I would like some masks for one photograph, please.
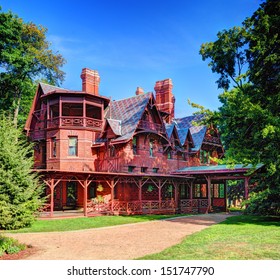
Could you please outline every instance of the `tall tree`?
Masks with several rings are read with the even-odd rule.
[[[64,80],[64,73],[60,68],[64,65],[65,61],[63,57],[58,53],[54,53],[50,48],[50,44],[46,39],[47,29],[42,26],[38,26],[31,22],[25,22],[20,18],[11,12],[3,13],[0,6],[0,109],[7,111],[13,115],[13,122],[17,126],[19,114],[21,114],[21,118],[25,118],[26,111],[25,104],[30,107],[33,97],[29,95],[34,92],[34,80],[43,79],[51,84],[57,85]]]
[[[222,105],[219,110],[208,115],[208,121],[215,122],[220,128],[224,143],[227,150],[225,158],[229,161],[242,161],[246,163],[256,163],[261,162],[265,164],[266,172],[261,181],[251,194],[247,210],[264,214],[280,214],[280,95],[279,87],[280,65],[280,39],[279,35],[280,17],[280,1],[268,0],[262,3],[257,11],[243,22],[241,27],[234,27],[228,30],[224,30],[218,33],[217,41],[203,44],[200,50],[203,60],[210,59],[209,65],[214,73],[219,73],[218,87],[224,89],[224,93],[219,96]]]
[[[2,114],[0,117],[0,229],[15,229],[28,226],[34,221],[37,210],[42,205],[42,201],[40,197],[42,192],[42,188],[37,173],[32,172],[33,164],[33,149],[22,134],[19,128],[15,128],[11,120]]]

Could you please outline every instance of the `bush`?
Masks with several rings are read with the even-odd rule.
[[[1,236],[0,237],[0,257],[6,253],[7,254],[12,254],[20,252],[20,251],[25,249],[27,247],[23,244],[21,244],[16,240],[12,238]]]
[[[33,148],[27,141],[19,129],[15,128],[13,124],[9,119],[2,115],[0,118],[0,229],[18,229],[23,227],[30,226],[35,219],[35,215],[42,203],[40,197],[42,190],[37,173],[32,172],[33,164]]]

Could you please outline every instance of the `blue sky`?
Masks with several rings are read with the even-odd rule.
[[[187,103],[187,99],[211,109],[219,108],[218,94],[222,91],[217,89],[216,81],[217,77],[199,55],[199,50],[202,43],[214,41],[219,31],[241,24],[245,18],[251,16],[261,3],[261,0],[175,0],[171,1],[147,0],[138,1],[128,0],[91,0],[74,1],[70,0],[43,1],[29,0],[2,0],[0,4],[4,12],[10,10],[26,21],[30,21],[48,28],[47,38],[52,44],[52,49],[61,53],[67,62],[63,69],[66,73],[66,78],[61,87],[77,90],[81,90],[81,69],[87,67],[98,71],[101,77],[100,94],[117,100],[135,95],[136,87],[141,86],[145,92],[154,91],[155,81],[171,78],[173,82],[173,93],[176,97],[175,116],[180,117],[188,115],[194,111]]]

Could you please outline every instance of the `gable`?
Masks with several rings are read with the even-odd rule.
[[[165,133],[164,125],[161,117],[155,104],[155,101],[152,93],[147,93],[138,95],[125,99],[116,101],[112,101],[105,111],[105,118],[108,121],[111,128],[118,137],[111,142],[113,143],[122,142],[126,142],[130,140],[133,136],[137,130],[143,129],[152,130],[159,128],[161,133]]]
[[[178,147],[178,146],[182,146],[181,143],[178,132],[177,128],[174,123],[168,124],[166,122],[165,126],[167,135],[169,140],[170,140],[171,144],[173,143],[174,145]]]

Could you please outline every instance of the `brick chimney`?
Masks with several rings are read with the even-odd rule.
[[[89,69],[90,68],[83,68],[82,71],[81,75],[82,83],[82,91],[93,94],[94,95],[99,95],[99,89],[100,77],[98,73],[98,71]]]
[[[137,87],[136,91],[136,95],[139,95],[144,94],[144,90],[140,87]]]
[[[166,80],[157,81],[154,88],[156,97],[156,103],[157,105],[159,110],[167,114],[167,116],[165,119],[166,123],[171,123],[174,118],[175,100],[175,98],[172,93],[173,84],[171,79],[164,79]]]

